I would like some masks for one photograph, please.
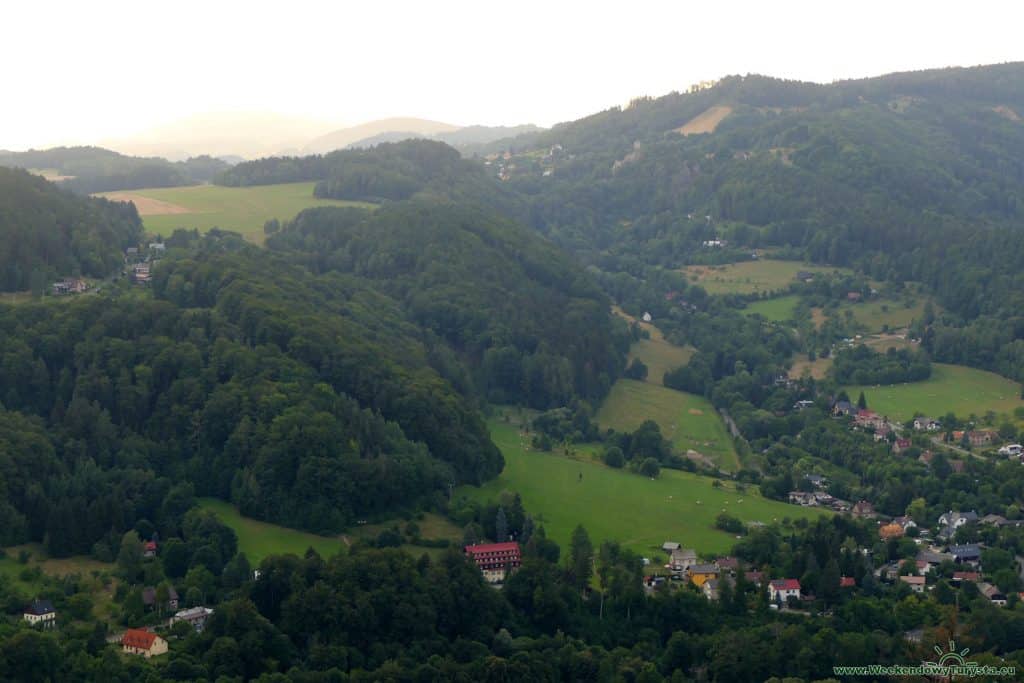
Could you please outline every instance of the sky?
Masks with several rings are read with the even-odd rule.
[[[234,2],[230,0],[125,2],[52,0],[3,3],[0,45],[0,149],[21,149],[129,138],[195,115],[280,115],[309,122],[319,132],[385,117],[414,116],[463,125],[551,124],[584,116],[642,95],[656,96],[726,75],[754,73],[821,82],[907,70],[1024,60],[1024,43],[1019,37],[1024,11],[1016,2],[911,0],[845,2],[777,0],[695,2],[519,0],[513,2],[453,1]]]

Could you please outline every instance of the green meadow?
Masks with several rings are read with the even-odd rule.
[[[716,266],[687,266],[681,270],[693,284],[698,284],[711,294],[746,294],[781,291],[794,282],[798,272],[803,271],[814,273],[852,272],[846,269],[807,265],[796,261],[785,261],[768,259],[750,261]]]
[[[620,379],[613,386],[596,415],[596,420],[602,428],[611,427],[618,431],[633,431],[648,419],[655,421],[661,428],[662,434],[680,451],[694,450],[708,457],[723,470],[734,471],[740,466],[733,442],[717,412],[709,401],[699,396],[640,381]]]
[[[881,414],[904,421],[912,418],[915,412],[938,418],[951,411],[961,418],[972,414],[981,415],[990,410],[998,414],[1012,414],[1014,409],[1024,405],[1020,397],[1022,387],[1018,383],[990,372],[956,365],[932,363],[932,375],[927,381],[885,386],[851,386],[845,388],[849,395],[855,399],[863,390],[870,409]]]
[[[326,537],[256,520],[242,516],[234,505],[220,500],[206,498],[200,500],[200,507],[215,512],[220,519],[234,530],[238,537],[239,551],[244,552],[252,566],[257,566],[265,556],[276,554],[293,554],[301,556],[312,546],[322,557],[327,558],[342,551],[344,543],[341,537]]]
[[[769,320],[777,322],[784,322],[792,319],[797,305],[799,301],[799,297],[794,294],[785,296],[762,300],[749,304],[743,311],[749,314],[758,314]]]
[[[313,197],[314,182],[306,182],[236,188],[207,185],[167,188],[146,189],[106,193],[102,195],[121,200],[134,200],[142,216],[147,232],[168,236],[177,228],[197,228],[203,232],[214,227],[239,232],[249,241],[262,244],[264,237],[263,224],[270,219],[289,220],[304,209],[317,206],[354,206],[368,208],[374,206],[368,203],[321,199]]]
[[[519,434],[518,426],[492,419],[489,423],[492,438],[505,455],[506,467],[500,476],[480,487],[461,487],[456,493],[481,501],[493,500],[506,490],[520,493],[524,505],[545,528],[549,536],[565,548],[576,525],[582,523],[595,543],[613,539],[648,557],[663,557],[659,547],[665,540],[675,540],[705,555],[727,552],[738,539],[713,527],[716,516],[724,511],[746,522],[758,521],[768,523],[789,518],[814,518],[827,512],[763,499],[754,486],[741,493],[736,491],[732,482],[723,482],[723,488],[713,488],[713,479],[675,470],[665,470],[654,480],[628,471],[609,468],[589,454],[575,458],[531,450]]]

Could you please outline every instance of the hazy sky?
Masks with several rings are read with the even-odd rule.
[[[899,0],[848,2],[778,0],[689,2],[523,0],[455,2],[315,2],[125,1],[3,2],[0,44],[0,148],[16,149],[123,137],[197,113],[234,111],[278,113],[347,125],[390,116],[416,116],[460,124],[552,124],[620,104],[637,95],[658,95],[725,74],[756,73],[821,82],[903,70],[1024,60],[1024,8],[1012,0],[956,2]]]

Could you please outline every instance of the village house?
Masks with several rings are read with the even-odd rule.
[[[994,604],[998,606],[1005,606],[1007,603],[1007,596],[995,586],[989,583],[983,582],[978,584],[978,589],[980,593],[990,600]]]
[[[143,547],[143,558],[152,558],[156,557],[158,548],[156,541],[150,540],[145,543]]]
[[[168,652],[168,645],[166,640],[149,631],[138,629],[128,629],[121,638],[122,652],[133,654],[142,655],[147,658],[164,654]]]
[[[871,517],[875,515],[875,511],[872,504],[868,501],[864,500],[859,500],[853,507],[851,513],[856,517]]]
[[[898,438],[893,442],[892,449],[893,453],[898,454],[906,450],[912,446],[912,441],[908,438]]]
[[[900,525],[905,532],[909,528],[918,526],[913,519],[908,516],[900,516],[893,518],[892,523]]]
[[[669,563],[669,568],[673,571],[678,573],[687,571],[690,566],[697,564],[697,555],[695,550],[690,549],[677,548],[671,552]]]
[[[80,278],[65,278],[53,283],[52,290],[54,295],[76,294],[87,292],[89,287],[86,281]]]
[[[677,542],[667,541],[662,544],[662,550],[669,553],[680,548],[681,544]]]
[[[157,589],[151,586],[143,588],[142,597],[144,605],[149,609],[153,609],[159,607],[162,609],[177,610],[179,606],[179,596],[173,586],[168,586],[167,595],[167,601],[165,605],[157,605]]]
[[[727,584],[731,587],[734,587],[734,580],[728,576],[724,576],[716,579],[710,579],[705,582],[701,588],[701,591],[708,600],[718,600],[720,596],[720,592],[723,585]]]
[[[951,583],[958,586],[964,581],[976,583],[980,582],[981,575],[979,572],[971,571],[958,571],[953,573],[951,580]]]
[[[980,519],[975,511],[964,512],[954,511],[948,511],[940,516],[938,520],[938,526],[942,527],[939,534],[940,538],[948,539],[953,537],[955,531],[966,524],[975,523]]]
[[[813,281],[813,273],[808,271],[798,271],[795,278],[803,282],[808,282]]]
[[[799,400],[793,404],[793,409],[799,411],[800,411],[814,406],[814,402],[810,400]]]
[[[925,589],[926,581],[925,577],[921,576],[915,576],[905,575],[899,577],[901,582],[909,585],[912,591],[916,593],[923,593]]]
[[[56,612],[51,601],[36,599],[24,610],[23,619],[33,626],[39,625],[43,628],[52,628],[56,623]]]
[[[827,480],[824,476],[816,474],[805,474],[804,478],[813,486],[820,489],[827,485]]]
[[[504,581],[508,574],[515,571],[521,564],[521,553],[519,544],[515,542],[504,542],[504,543],[469,545],[464,548],[466,555],[472,559],[489,583],[499,583]]]
[[[891,562],[884,565],[875,570],[875,574],[879,579],[890,582],[895,581],[899,575],[899,564],[895,562]]]
[[[861,300],[862,296],[860,292],[851,291],[846,294],[847,300],[853,302],[857,302]]]
[[[856,587],[856,582],[855,577],[841,576],[840,581],[840,588],[852,588]]]
[[[831,412],[835,416],[848,416],[856,412],[856,408],[848,401],[836,401],[832,406]]]
[[[144,284],[151,281],[151,272],[149,263],[137,263],[132,266],[130,277],[132,281],[137,284]]]
[[[817,500],[812,492],[793,491],[788,492],[788,499],[789,503],[798,505],[809,506],[817,505]]]
[[[197,632],[202,632],[208,619],[213,613],[213,609],[202,606],[199,606],[179,611],[170,619],[169,625],[172,626],[176,623],[181,622],[187,623]]]
[[[875,430],[873,435],[874,441],[879,442],[887,439],[893,432],[891,428],[887,425],[884,424],[874,429]]]
[[[772,602],[779,603],[784,603],[791,597],[799,599],[801,588],[799,580],[795,579],[778,579],[768,582],[769,597]]]
[[[982,447],[990,445],[997,439],[997,434],[990,430],[973,430],[965,432],[961,430],[952,432],[953,440],[958,443],[964,440],[966,433],[966,441],[973,447]]]
[[[888,429],[884,417],[868,409],[858,409],[853,420],[857,426],[864,428],[870,428],[877,431],[884,428]]]
[[[713,564],[695,564],[686,569],[690,582],[699,588],[703,586],[706,581],[718,578],[720,571],[717,565]]]
[[[764,580],[764,574],[760,571],[753,570],[744,572],[744,579],[749,582],[760,588]]]
[[[714,563],[721,571],[726,572],[735,573],[739,568],[739,559],[731,556],[726,556],[717,558]]]
[[[922,416],[914,419],[913,426],[916,431],[937,431],[941,429],[941,422],[932,418]]]
[[[981,555],[981,547],[977,544],[965,544],[963,545],[955,545],[948,547],[949,554],[953,556],[954,562],[958,564],[965,564],[976,565],[980,563]]]
[[[944,562],[948,561],[952,562],[954,559],[953,555],[946,553],[941,553],[928,550],[924,550],[919,552],[916,558],[917,561],[927,563],[929,570],[936,568]]]

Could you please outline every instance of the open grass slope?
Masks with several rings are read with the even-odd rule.
[[[743,312],[751,315],[758,314],[769,320],[777,322],[784,322],[793,319],[795,310],[800,298],[794,294],[785,296],[762,300],[747,305]]]
[[[264,239],[263,225],[269,219],[290,220],[303,209],[319,206],[358,206],[366,208],[374,205],[363,202],[318,199],[313,196],[313,182],[308,182],[236,188],[207,185],[183,187],[146,189],[102,194],[121,200],[140,198],[137,203],[146,231],[167,236],[177,228],[196,228],[204,232],[214,227],[238,232],[254,243],[262,243]]]
[[[654,480],[623,470],[611,469],[585,453],[576,459],[554,454],[529,450],[516,425],[490,420],[491,437],[504,453],[506,468],[500,476],[481,487],[462,487],[456,493],[482,501],[495,500],[503,490],[519,492],[525,507],[564,549],[576,524],[583,524],[595,544],[612,539],[647,557],[664,557],[659,548],[665,540],[675,540],[705,555],[727,552],[736,541],[735,537],[714,528],[714,519],[724,510],[746,522],[757,521],[768,523],[785,518],[811,518],[825,513],[762,498],[753,486],[743,493],[735,492],[732,482],[725,482],[722,489],[712,488],[712,479],[674,470],[665,470]]]
[[[630,316],[617,306],[613,306],[613,312],[631,323],[635,323],[651,336],[647,339],[642,339],[636,342],[631,346],[628,356],[628,361],[637,358],[647,366],[648,370],[646,382],[661,386],[664,374],[687,364],[695,352],[694,348],[690,346],[679,346],[668,341],[658,327],[651,323],[647,323]]]
[[[614,385],[598,411],[596,420],[601,427],[610,427],[620,431],[633,431],[648,419],[655,421],[661,427],[662,433],[680,451],[694,450],[708,457],[720,468],[727,471],[734,471],[740,466],[733,442],[717,412],[709,401],[699,396],[640,381],[620,379]]]
[[[809,265],[796,261],[786,261],[761,258],[757,260],[716,266],[687,266],[679,271],[685,274],[692,283],[700,285],[710,294],[745,294],[781,291],[794,282],[798,272],[803,271],[814,273],[851,272],[845,269]]]
[[[340,537],[325,537],[264,522],[242,516],[235,506],[220,500],[205,498],[199,501],[200,508],[214,511],[221,520],[235,531],[238,537],[239,550],[245,553],[250,563],[254,566],[258,565],[265,556],[277,554],[293,554],[302,556],[311,546],[325,559],[343,551],[344,543]]]
[[[1014,409],[1024,405],[1020,398],[1021,388],[1018,383],[990,372],[954,365],[934,363],[932,375],[927,381],[887,386],[846,386],[847,394],[855,398],[863,391],[867,400],[869,408],[883,415],[901,420],[911,419],[916,411],[934,417],[940,417],[950,411],[963,418],[971,414],[981,415],[990,410],[998,414],[1012,414]]]

